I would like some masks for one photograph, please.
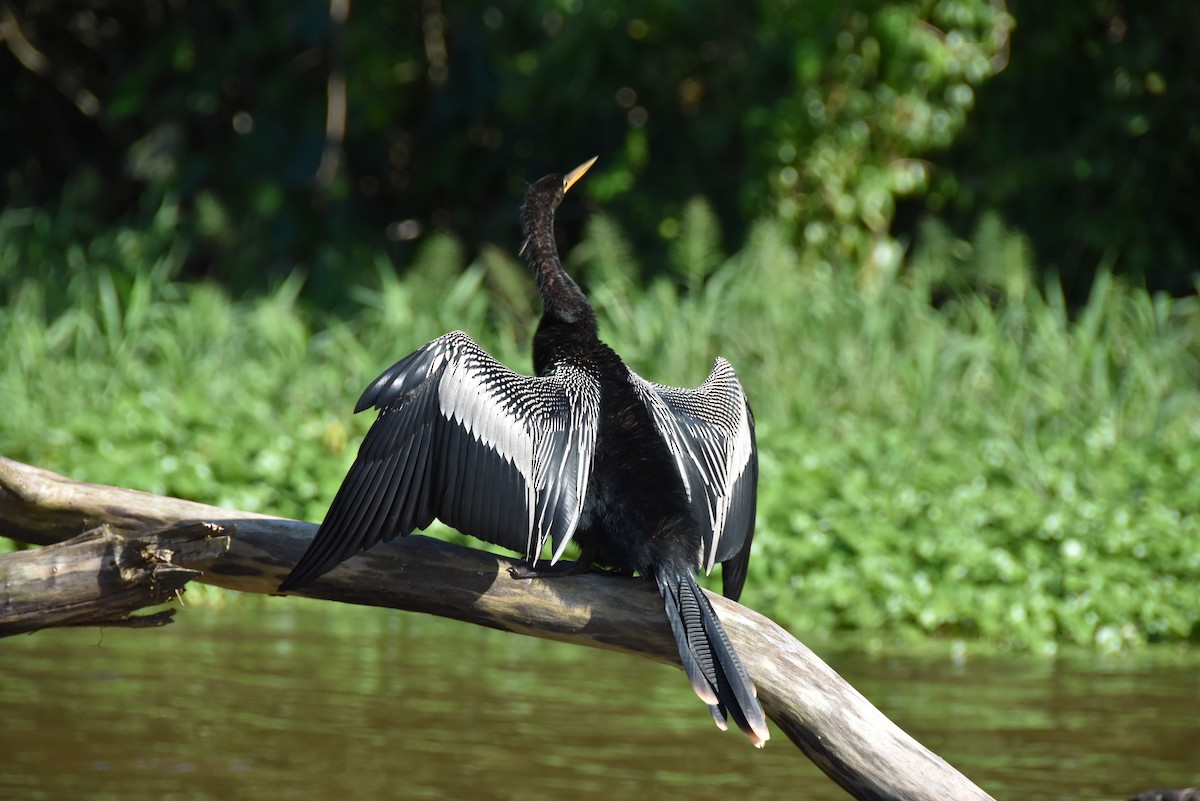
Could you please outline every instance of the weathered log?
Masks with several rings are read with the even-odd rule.
[[[412,536],[376,548],[344,564],[296,594],[312,597],[430,613],[513,632],[624,652],[679,666],[678,657],[657,592],[643,580],[594,575],[548,580],[514,580],[508,571],[515,561],[421,536]],[[769,619],[711,592],[710,597],[753,679],[767,715],[815,763],[855,798],[937,801],[991,798],[962,775],[899,728],[802,644]],[[216,560],[201,560],[188,566],[205,570],[199,581],[247,592],[272,593],[301,554],[316,529],[311,524],[231,510],[124,489],[78,482],[0,457],[0,533],[27,542],[47,545],[104,522],[117,531],[143,531],[202,521],[236,529],[228,552]]]
[[[161,626],[171,621],[174,609],[134,616],[134,611],[160,605],[182,594],[186,583],[202,574],[176,562],[215,558],[228,550],[230,538],[213,525],[195,524],[134,537],[120,534],[105,524],[66,541],[43,548],[0,555],[0,637],[52,627],[97,625],[135,627]]]

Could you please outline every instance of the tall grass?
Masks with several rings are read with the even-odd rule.
[[[1100,275],[1087,305],[1069,311],[1055,285],[1037,286],[1021,237],[987,221],[970,244],[931,227],[902,275],[875,275],[857,285],[842,270],[795,252],[770,223],[756,229],[744,249],[723,255],[701,206],[685,214],[671,274],[645,279],[619,232],[601,216],[569,258],[600,316],[602,334],[639,373],[670,384],[697,385],[718,353],[737,367],[756,409],[762,469],[759,518],[746,602],[806,634],[851,632],[870,641],[904,636],[987,641],[1049,651],[1063,643],[1116,649],[1154,642],[1200,642],[1200,314],[1194,299],[1161,298]],[[349,289],[348,313],[331,316],[304,303],[299,273],[264,297],[231,300],[219,287],[173,281],[181,254],[140,242],[135,231],[105,234],[50,272],[72,276],[66,301],[33,275],[15,281],[0,313],[0,453],[79,477],[266,512],[319,520],[356,449],[369,418],[349,412],[362,386],[404,353],[454,327],[466,330],[513,368],[528,369],[528,344],[537,310],[532,283],[517,260],[492,249],[468,264],[451,238],[433,238],[399,279],[381,257],[376,280]],[[136,261],[116,268],[88,254],[121,250],[103,236],[122,237]]]

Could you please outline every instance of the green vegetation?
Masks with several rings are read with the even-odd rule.
[[[1116,272],[1177,294],[1194,290],[1200,241],[1192,212],[1200,178],[1200,120],[1192,110],[1200,106],[1200,73],[1192,44],[1200,33],[1200,19],[1187,4],[1114,3],[1103,0],[1049,4],[1041,0],[1008,0],[1004,6],[1017,22],[1007,51],[998,57],[997,73],[978,88],[970,118],[948,151],[939,154],[925,207],[957,226],[970,226],[985,212],[998,211],[1033,242],[1040,267],[1058,274],[1069,298],[1084,300],[1097,264],[1109,263]]]
[[[1193,48],[1200,26],[1190,3],[1046,2],[1042,0],[774,0],[760,3],[539,0],[533,2],[352,4],[344,26],[336,23],[325,0],[259,0],[251,13],[236,3],[176,2],[161,13],[99,0],[44,0],[9,7],[10,47],[0,48],[0,176],[8,208],[69,208],[92,236],[115,224],[145,229],[163,201],[181,208],[176,238],[187,244],[186,276],[214,278],[236,294],[283,280],[298,264],[310,271],[304,294],[328,303],[342,280],[369,281],[371,254],[386,248],[397,264],[408,265],[425,238],[450,230],[472,253],[484,243],[514,242],[514,210],[525,182],[598,153],[602,170],[578,190],[615,218],[652,265],[663,263],[690,197],[704,195],[736,249],[761,215],[780,220],[793,243],[822,248],[831,262],[850,270],[894,269],[895,250],[877,244],[913,242],[922,210],[939,214],[963,236],[995,209],[1030,238],[1040,273],[1058,275],[1072,304],[1086,299],[1097,264],[1177,294],[1191,291],[1200,237],[1193,204],[1200,174],[1200,75]],[[345,114],[330,118],[330,79],[345,77]]]
[[[868,0],[849,7],[841,0],[731,5],[719,2],[495,2],[471,8],[356,3],[343,27],[331,22],[328,2],[264,0],[248,15],[222,4],[181,3],[160,16],[90,0],[81,12],[52,0],[11,13],[60,71],[82,74],[91,113],[81,113],[79,95],[59,90],[31,68],[12,70],[11,116],[39,119],[39,126],[0,125],[1,167],[13,205],[42,205],[69,194],[88,218],[144,222],[160,200],[175,197],[185,210],[176,234],[191,244],[188,268],[238,290],[285,276],[298,263],[354,273],[346,243],[371,240],[411,258],[410,240],[446,228],[472,246],[513,236],[514,206],[526,181],[600,153],[605,170],[581,189],[604,206],[643,247],[659,249],[677,235],[679,215],[689,196],[707,192],[728,229],[743,235],[748,221],[768,212],[788,221],[793,237],[810,224],[809,237],[866,261],[872,238],[888,235],[895,197],[918,193],[928,185],[928,164],[908,156],[947,145],[964,124],[976,87],[993,73],[992,60],[1005,45],[1011,19],[988,0]],[[327,135],[327,78],[336,71],[346,80],[345,155],[336,170],[323,167]],[[333,291],[315,270],[306,292]]]
[[[1023,239],[990,220],[966,243],[931,225],[907,272],[848,276],[811,251],[795,251],[782,225],[762,222],[734,256],[720,253],[710,211],[698,201],[685,211],[667,270],[643,277],[616,224],[597,216],[567,260],[597,306],[603,336],[643,375],[675,384],[699,384],[717,353],[734,362],[756,407],[762,464],[759,526],[745,601],[805,635],[850,633],[862,641],[921,636],[989,640],[1016,649],[1046,650],[1065,643],[1116,649],[1153,642],[1200,642],[1200,488],[1193,479],[1200,457],[1200,311],[1195,300],[1153,296],[1100,273],[1087,304],[1070,315],[1056,285],[1038,286]],[[512,256],[489,248],[467,265],[463,249],[445,236],[428,239],[401,281],[381,255],[374,280],[351,289],[336,316],[304,304],[298,272],[261,297],[237,301],[216,285],[177,281],[186,254],[171,243],[176,210],[164,205],[146,230],[114,229],[64,249],[63,284],[26,276],[10,286],[11,302],[0,310],[0,453],[78,477],[315,521],[321,517],[370,419],[349,415],[360,388],[393,361],[443,331],[462,327],[514,368],[524,368],[536,309],[532,284]],[[0,239],[0,275],[41,259]],[[40,215],[29,224],[53,240],[58,221]]]

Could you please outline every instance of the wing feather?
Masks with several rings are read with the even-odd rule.
[[[676,463],[703,532],[702,552],[697,555],[697,564],[708,573],[717,562],[723,563],[725,594],[736,600],[743,584],[754,527],[758,470],[753,416],[744,392],[730,364],[719,357],[706,381],[696,389],[674,388],[650,382],[631,372],[631,381],[641,396]]]
[[[427,526],[435,517],[465,533],[521,553],[534,561],[551,541],[556,560],[578,526],[594,457],[600,396],[598,380],[577,365],[561,364],[548,376],[524,376],[507,369],[461,331],[442,336],[396,363],[365,390],[355,411],[375,406],[380,411],[311,545],[281,587],[282,591],[303,585],[365,548]]]

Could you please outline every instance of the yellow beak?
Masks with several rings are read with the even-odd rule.
[[[570,189],[587,171],[597,160],[599,156],[596,156],[572,170],[564,176],[563,183],[563,189],[564,193]]]

